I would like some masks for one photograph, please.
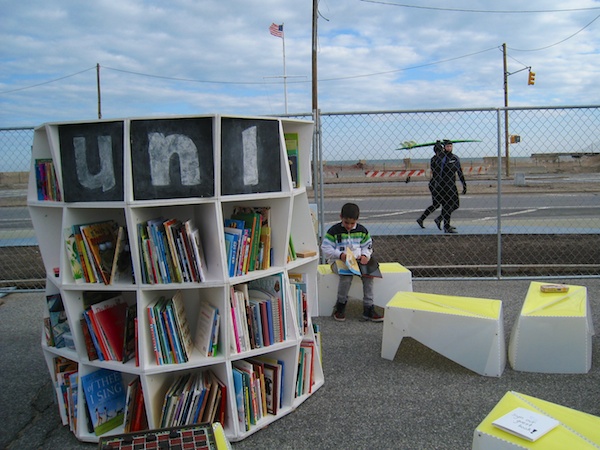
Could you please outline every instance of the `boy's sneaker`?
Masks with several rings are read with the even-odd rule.
[[[374,306],[370,306],[370,307],[364,309],[362,317],[362,320],[365,321],[382,322],[384,319],[384,317],[376,312]]]
[[[333,314],[333,318],[337,321],[341,321],[339,322],[345,321],[346,317],[345,314],[345,310],[346,304],[344,304],[337,302],[334,308]]]

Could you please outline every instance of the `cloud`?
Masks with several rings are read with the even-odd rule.
[[[201,113],[272,114],[284,113],[284,95],[287,91],[288,112],[310,112],[312,105],[312,3],[305,2],[229,0],[176,1],[108,0],[81,5],[68,2],[43,2],[39,0],[10,4],[3,2],[3,16],[0,85],[0,123],[4,126],[36,125],[45,121],[84,120],[97,118],[98,100],[95,65],[100,64],[102,117],[146,116]],[[503,105],[503,42],[508,48],[510,105],[542,106],[599,104],[600,89],[597,85],[600,20],[595,21],[600,12],[598,0],[574,0],[566,6],[558,0],[521,2],[510,0],[499,6],[482,1],[453,1],[452,9],[423,9],[438,6],[441,2],[401,2],[422,7],[413,8],[356,0],[340,2],[320,2],[318,53],[319,105],[323,111],[343,111],[442,108],[498,107]],[[283,78],[283,40],[269,34],[270,23],[284,24],[286,84]],[[536,72],[536,86],[527,86],[527,66]]]

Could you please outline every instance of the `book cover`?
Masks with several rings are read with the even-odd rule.
[[[239,274],[237,272],[239,257],[239,250],[242,237],[243,233],[243,230],[237,228],[225,227],[224,230],[225,235],[225,239],[228,243],[228,261],[227,259],[229,277],[233,277]]]
[[[126,227],[119,227],[115,246],[115,250],[112,265],[110,279],[110,284],[114,284],[118,282],[133,282],[133,268],[128,236]]]
[[[107,300],[91,305],[93,315],[100,328],[100,332],[103,333],[106,338],[111,356],[112,360],[123,361],[123,345],[125,333],[126,317],[128,305],[120,294]]]
[[[64,334],[70,331],[70,328],[61,295],[62,294],[58,293],[56,294],[47,295],[46,298],[50,321],[50,329],[52,333],[52,341],[57,349],[65,347]]]
[[[112,220],[83,225],[79,226],[84,239],[90,251],[95,266],[103,281],[106,285],[110,284],[110,280],[118,230],[118,225]]]
[[[288,161],[290,169],[292,181],[292,185],[295,189],[299,186],[299,182],[300,176],[298,159],[299,155],[298,143],[299,139],[298,133],[285,133],[284,136],[286,146]]]
[[[197,323],[194,343],[200,352],[202,356],[206,357],[210,356],[212,349],[212,335],[217,313],[217,309],[208,303],[204,302],[200,307]]]
[[[256,263],[258,257],[260,242],[260,237],[261,217],[259,213],[253,212],[252,208],[236,207],[231,217],[233,219],[245,221],[245,228],[249,228],[251,230],[250,241],[250,246],[248,266],[248,271],[258,270]]]
[[[520,407],[519,407],[492,422],[493,425],[500,429],[524,439],[533,442],[540,438],[560,424],[560,422],[548,416]]]
[[[126,310],[124,336],[123,343],[122,362],[125,363],[136,357],[137,349],[136,335],[137,335],[136,329],[137,323],[137,306],[135,303],[128,306]]]
[[[186,360],[189,360],[193,350],[194,343],[185,311],[185,307],[182,292],[178,290],[172,298],[175,322],[185,355]]]
[[[64,231],[65,237],[65,244],[67,259],[69,263],[75,284],[81,284],[85,282],[85,279],[83,273],[83,269],[81,264],[77,247],[77,243],[71,227],[67,227]]]
[[[379,265],[378,261],[372,256],[369,260],[367,264],[358,263],[361,274],[361,276],[365,277],[378,278],[382,278],[382,274]]]
[[[199,231],[197,228],[188,228],[188,224],[186,221],[186,228],[191,245],[197,268],[199,277],[199,281],[203,282],[206,281],[206,276],[205,267],[206,261],[202,243]]]
[[[126,391],[123,385],[122,373],[106,369],[100,369],[82,377],[80,381],[83,388],[88,409],[93,424],[95,435],[101,435],[123,424],[126,401]]]

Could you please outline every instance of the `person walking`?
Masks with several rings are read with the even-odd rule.
[[[421,228],[425,228],[424,222],[426,218],[442,205],[439,196],[439,191],[437,187],[437,181],[439,181],[432,176],[431,175],[428,186],[431,193],[432,199],[432,203],[421,215],[416,221]],[[437,164],[436,160],[444,156],[444,148],[442,142],[438,140],[434,145],[433,149],[434,155],[430,161],[430,168]]]
[[[438,228],[442,231],[442,221],[443,223],[443,229],[445,233],[457,233],[456,228],[451,225],[451,214],[460,207],[459,194],[456,185],[456,176],[462,184],[462,195],[467,194],[467,186],[461,166],[459,157],[453,154],[453,144],[449,139],[442,142],[444,149],[440,158],[432,159],[431,171],[434,182],[439,195],[439,200],[442,207],[441,215],[434,220]]]

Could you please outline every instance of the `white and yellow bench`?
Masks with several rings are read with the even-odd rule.
[[[587,298],[587,289],[582,286],[567,285],[568,292],[541,292],[541,286],[548,283],[531,282],[519,316],[513,326],[509,341],[508,358],[513,369],[520,371],[546,373],[586,373],[591,369],[592,355],[592,337],[594,333],[591,311]]]
[[[403,337],[410,337],[455,362],[481,375],[500,377],[506,365],[506,349],[504,335],[502,301],[496,300],[412,292],[398,292],[387,304],[385,308],[381,357],[393,361]]]
[[[380,268],[383,278],[374,278],[374,304],[383,308],[394,295],[397,291],[412,291],[412,273],[407,269],[398,263],[380,263]],[[317,278],[318,290],[318,316],[327,316],[331,315],[337,299],[337,293],[339,277],[337,274],[333,273],[329,265],[324,264],[318,266],[318,274]],[[359,277],[354,277],[349,293],[349,297],[362,300],[362,283]]]
[[[578,449],[597,449],[600,441],[600,417],[589,414],[509,390],[481,423],[477,427],[473,435],[472,450],[506,450],[531,448],[549,450]],[[495,427],[492,422],[519,407],[521,407],[552,418],[559,421],[559,425],[537,440],[532,442]]]

